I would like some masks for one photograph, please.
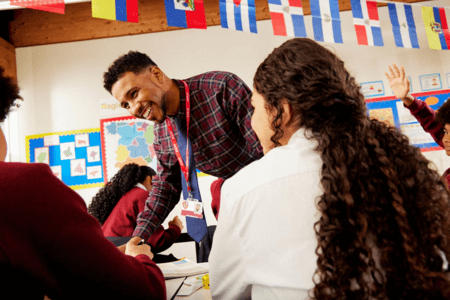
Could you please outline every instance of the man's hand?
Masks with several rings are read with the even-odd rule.
[[[395,96],[404,102],[405,105],[408,106],[413,103],[414,99],[409,93],[410,91],[410,84],[409,80],[405,75],[404,67],[402,65],[400,69],[395,65],[397,64],[393,64],[389,66],[389,73],[385,72],[386,76],[389,81],[389,86],[393,91]]]
[[[152,259],[154,255],[153,254],[151,251],[151,247],[147,244],[139,245],[135,245],[129,242],[126,245],[125,254],[128,255],[135,257],[138,255],[143,254],[149,256],[151,260]]]
[[[179,216],[175,216],[172,221],[169,221],[168,224],[169,226],[173,224],[174,225],[178,226],[181,229],[179,230],[183,230],[184,226],[182,222],[178,217]]]

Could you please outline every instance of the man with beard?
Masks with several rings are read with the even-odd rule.
[[[251,118],[253,111],[250,101],[251,91],[242,80],[232,73],[215,71],[205,73],[183,80],[171,79],[145,54],[133,50],[115,60],[104,75],[104,87],[119,101],[121,106],[137,118],[153,121],[155,138],[153,143],[158,161],[157,173],[154,179],[154,184],[144,211],[138,217],[137,226],[129,243],[138,244],[142,239],[146,240],[163,221],[178,202],[182,189],[182,180],[185,180],[177,154],[178,146],[174,147],[175,142],[178,138],[178,128],[187,131],[196,168],[207,174],[225,179],[229,178],[249,163],[262,157],[262,148],[251,126]]]

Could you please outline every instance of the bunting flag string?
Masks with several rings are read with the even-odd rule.
[[[307,36],[305,27],[303,11],[302,7],[301,0],[268,0],[269,8],[272,24],[274,35],[282,36],[301,37],[305,37]]]
[[[138,23],[138,0],[91,0],[92,12],[92,17],[97,18],[120,21]]]
[[[417,33],[412,10],[411,5],[404,4],[398,3],[388,3],[389,14],[392,26],[395,42],[397,47],[412,48],[419,48]]]
[[[357,37],[358,45],[382,46],[384,45],[381,30],[378,13],[377,4],[375,1],[357,0],[351,0],[351,4],[353,16],[355,30]]]
[[[336,43],[343,43],[340,15],[338,0],[310,0],[310,4],[311,10],[312,20],[314,35],[314,39],[318,41]]]
[[[229,29],[246,32],[257,33],[256,17],[255,6],[254,0],[220,0],[220,15],[222,29],[223,28]]]
[[[443,50],[448,50],[450,45],[450,35],[446,16],[444,8],[434,7],[426,7],[422,6],[422,15],[427,37],[428,39],[430,49]]]
[[[33,9],[50,12],[61,14],[65,14],[65,4],[64,0],[10,0],[10,5],[17,6],[25,8]]]
[[[165,7],[168,26],[175,27],[189,28],[206,29],[207,27],[205,14],[203,0],[165,0]]]

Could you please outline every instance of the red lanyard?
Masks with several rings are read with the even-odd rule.
[[[186,82],[182,81],[185,87],[186,103],[186,120],[187,126],[186,131],[186,138],[187,142],[186,149],[186,166],[184,163],[179,150],[178,144],[175,137],[173,128],[170,120],[166,115],[166,120],[169,132],[172,142],[174,150],[181,168],[182,173],[183,173],[187,183],[187,188],[190,195],[191,189],[189,179],[189,149],[188,145],[189,133],[190,111],[190,101],[189,88]]]

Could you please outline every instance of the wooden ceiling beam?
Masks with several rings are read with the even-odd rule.
[[[14,20],[9,23],[9,41],[16,47],[21,47],[79,41],[157,32],[183,29],[168,26],[165,13],[164,0],[139,0],[139,23],[133,23],[93,18],[91,10],[91,2],[66,4],[65,15],[29,9],[18,9],[14,11]],[[204,0],[205,11],[207,26],[220,25],[219,0]],[[256,20],[265,20],[270,19],[270,15],[267,0],[255,0],[256,14]],[[339,0],[339,6],[341,11],[351,10],[350,0]],[[310,15],[309,1],[303,1],[304,15]],[[421,0],[402,0],[407,3],[418,2]],[[387,4],[379,3],[381,7]]]

